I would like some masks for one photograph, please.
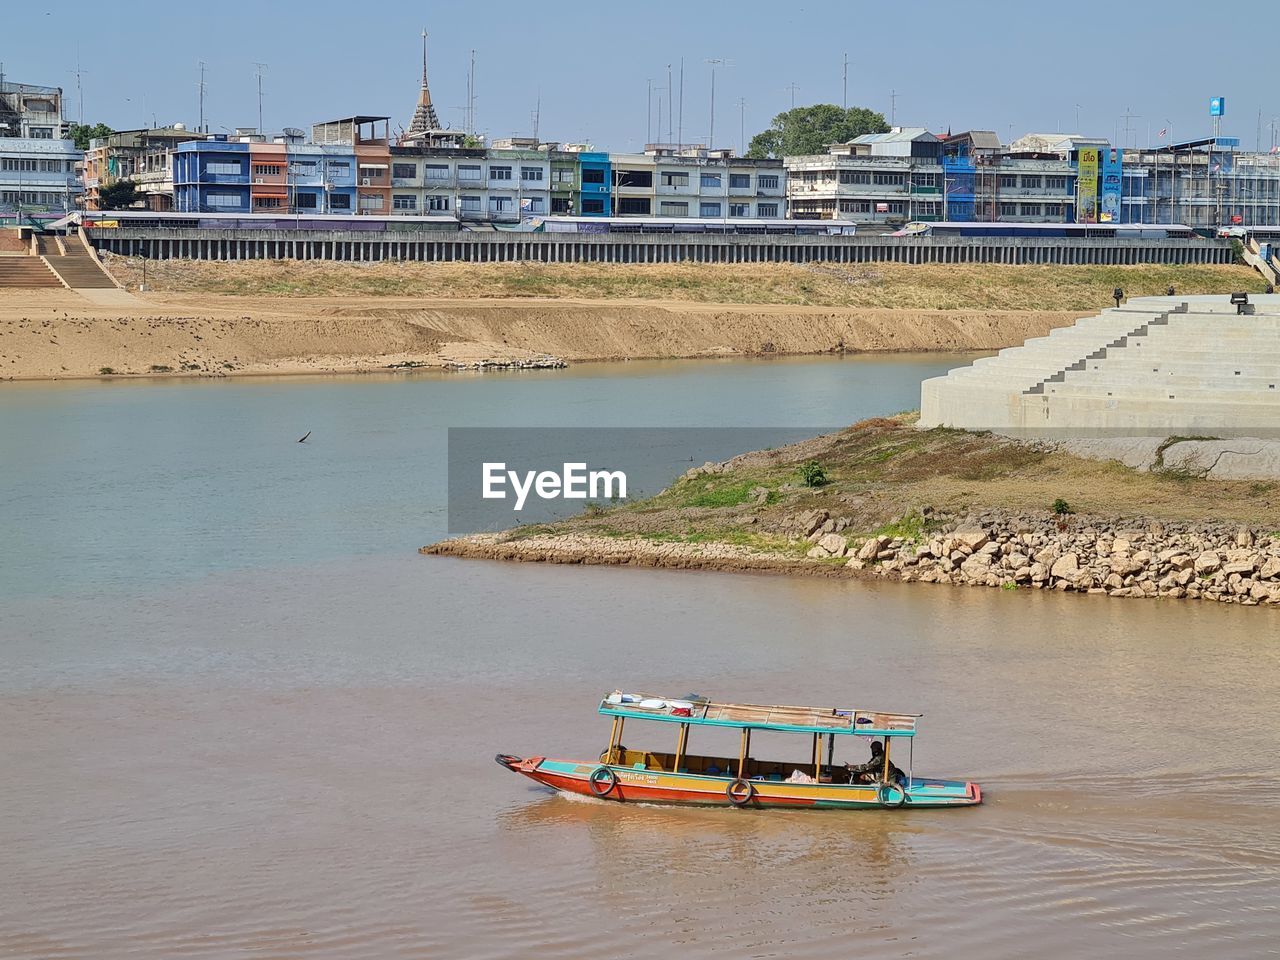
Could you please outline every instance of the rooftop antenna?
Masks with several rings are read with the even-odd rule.
[[[652,137],[653,103],[652,92],[653,94],[653,78],[647,78],[647,105],[646,128],[646,144],[653,142]]]
[[[711,66],[710,101],[710,120],[707,146],[709,150],[714,148],[715,91],[715,73],[717,65],[726,66],[732,65],[732,61],[724,58],[709,58],[704,61]]]
[[[682,56],[680,62],[678,97],[677,140],[678,145],[683,145],[683,86],[684,64],[684,57]]]
[[[263,134],[263,92],[262,87],[263,71],[268,67],[267,63],[255,62],[257,83],[258,113],[258,125],[257,132]]]
[[[207,131],[205,127],[204,101],[206,85],[205,80],[205,73],[206,65],[205,61],[199,60],[200,78],[198,83],[199,103],[199,122],[196,130],[203,133]]]
[[[78,118],[77,123],[83,126],[83,95],[82,76],[89,71],[83,71],[80,66],[78,47],[77,48],[77,56],[76,67],[73,73],[76,79],[76,84],[78,103]],[[0,80],[2,80],[2,71],[0,71]]]
[[[538,90],[535,108],[532,117],[533,137],[535,141],[539,141],[540,107],[540,89]]]
[[[739,147],[740,155],[745,156],[746,152],[745,139],[745,110],[746,102],[744,97],[738,97],[737,102],[740,112],[740,134]]]
[[[672,64],[667,64],[668,74],[668,83],[667,87],[668,97],[668,133],[667,140],[669,144],[673,139],[672,124],[673,119],[672,100],[672,90],[673,86],[672,81]]]
[[[848,68],[848,55],[846,51],[843,57],[843,81],[842,104],[843,109],[847,110],[847,90]]]
[[[891,89],[890,99],[891,97],[891,111],[890,126],[896,126],[896,89]]]
[[[795,109],[795,95],[799,87],[797,83],[793,82],[783,89],[790,92],[791,98],[791,108]]]
[[[1131,119],[1141,118],[1141,115],[1135,115],[1131,113],[1131,107],[1126,107],[1126,111],[1124,115],[1125,125],[1124,127],[1125,135],[1123,146],[1127,147],[1131,145],[1131,138],[1130,134],[1131,130]]]
[[[475,101],[476,97],[475,88],[475,56],[476,52],[473,48],[470,52],[470,66],[468,84],[468,135],[475,136]]]

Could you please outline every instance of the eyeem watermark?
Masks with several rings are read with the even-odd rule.
[[[514,496],[513,510],[522,511],[531,492],[543,500],[616,500],[627,497],[627,477],[623,470],[589,470],[585,462],[563,462],[560,472],[549,470],[520,472],[508,469],[506,462],[484,462],[482,469],[482,498],[504,500]]]

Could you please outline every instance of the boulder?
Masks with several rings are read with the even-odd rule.
[[[828,554],[832,556],[843,556],[847,549],[848,545],[848,539],[840,534],[834,533],[826,533],[817,542],[817,546],[825,549]]]
[[[1273,579],[1280,575],[1280,558],[1274,557],[1268,557],[1262,564],[1259,572],[1259,576],[1264,579]]]
[[[1229,575],[1234,574],[1252,574],[1257,568],[1259,564],[1259,556],[1250,549],[1227,550],[1227,558],[1221,569]]]
[[[1221,559],[1216,551],[1212,551],[1206,550],[1197,557],[1194,564],[1194,568],[1197,575],[1202,575],[1211,574],[1219,570],[1221,566]]]
[[[1236,537],[1236,543],[1238,548],[1249,548],[1254,546],[1255,542],[1255,536],[1252,530],[1246,526],[1242,526],[1238,531]]]
[[[989,534],[981,528],[967,528],[956,530],[952,535],[958,547],[966,548],[970,552],[974,552],[988,543],[990,539]]]
[[[883,544],[887,543],[888,539],[882,536],[877,537],[873,537],[865,541],[857,553],[857,558],[864,561],[873,560],[880,551]]]
[[[1037,561],[1030,566],[1030,577],[1033,582],[1039,583],[1045,581],[1049,575],[1048,567],[1044,563]]]
[[[1079,575],[1079,558],[1075,552],[1068,552],[1054,562],[1050,569],[1050,575],[1055,578],[1066,580],[1073,580]]]

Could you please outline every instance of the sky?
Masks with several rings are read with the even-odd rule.
[[[2,0],[0,59],[7,80],[64,87],[68,119],[82,115],[75,68],[79,62],[84,121],[120,128],[198,122],[199,60],[206,63],[205,118],[212,132],[258,126],[257,63],[263,63],[263,127],[272,132],[354,114],[390,115],[393,130],[410,122],[421,77],[421,30],[429,31],[431,93],[444,125],[464,127],[468,62],[476,51],[475,128],[491,137],[532,134],[535,109],[542,140],[593,143],[599,150],[636,151],[648,140],[665,140],[670,113],[683,118],[684,140],[738,148],[793,104],[842,103],[846,54],[848,104],[871,107],[901,125],[925,126],[936,132],[988,129],[1007,141],[1026,132],[1076,132],[1131,146],[1209,135],[1208,98],[1227,97],[1222,131],[1253,150],[1259,139],[1266,150],[1280,130],[1280,88],[1265,74],[1275,39],[1267,18],[1237,17],[1203,0],[1079,0],[1065,5],[1023,0],[780,2],[496,0],[356,3],[351,0],[227,0],[220,4],[143,0]],[[711,110],[711,58],[727,61],[715,67],[714,135]],[[679,109],[681,57],[684,61],[683,110]],[[668,110],[668,64],[673,72]]]

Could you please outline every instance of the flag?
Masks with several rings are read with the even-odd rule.
[[[1168,132],[1167,128],[1164,128],[1159,131],[1158,136],[1160,138],[1164,138]]]

